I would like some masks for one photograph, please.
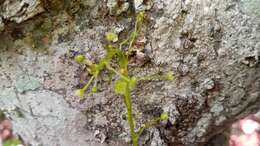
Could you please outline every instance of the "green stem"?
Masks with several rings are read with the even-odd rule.
[[[94,65],[93,64],[90,60],[89,61],[86,57],[83,63],[87,65],[88,66]]]
[[[94,79],[96,77],[92,76],[90,80],[88,82],[82,89],[82,90],[86,91]]]
[[[140,137],[144,130],[149,128],[155,124],[159,123],[161,120],[161,119],[162,118],[159,117],[155,118],[145,123],[143,127],[140,128],[136,135],[137,135],[138,139]]]
[[[124,102],[127,109],[127,118],[130,129],[130,132],[132,139],[133,146],[137,146],[138,144],[138,139],[137,135],[134,130],[135,130],[134,120],[133,116],[132,105],[132,101],[130,93],[129,84],[130,83],[127,83],[126,94],[125,92],[124,98]]]
[[[129,39],[129,38],[120,43],[119,48],[119,50],[122,50],[122,46],[128,43]]]
[[[130,79],[125,76],[124,75],[120,73],[109,65],[109,64],[106,65],[107,69],[108,69],[120,76],[120,77],[128,82],[130,82]]]
[[[132,50],[133,52],[132,46],[133,48],[133,44],[136,39],[138,35],[138,21],[137,23],[136,21],[135,26],[134,32],[132,32],[131,38],[128,49],[127,55],[131,54]]]

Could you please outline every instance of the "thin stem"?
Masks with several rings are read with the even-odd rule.
[[[96,75],[95,77],[94,80],[95,78],[94,83],[94,87],[98,86],[97,85],[97,80],[98,82],[97,77]]]
[[[122,47],[123,45],[128,43],[129,39],[130,38],[127,39],[120,43],[119,48],[119,50],[122,50]]]
[[[156,118],[155,118],[145,123],[143,127],[141,127],[137,133],[137,137],[139,138],[145,129],[149,128],[155,124],[156,124],[162,120],[160,119],[162,118],[158,117]]]
[[[87,65],[87,66],[91,66],[93,64],[90,60],[89,61],[86,57],[83,63]]]
[[[128,49],[127,55],[131,54],[132,50],[133,52],[132,46],[133,48],[133,44],[137,37],[138,33],[138,23],[136,20],[135,25],[134,33],[133,31],[132,34]]]
[[[106,65],[107,69],[108,69],[120,76],[120,77],[128,82],[130,82],[130,79],[125,76],[124,75],[120,73],[109,65],[109,64]]]
[[[82,90],[86,91],[94,79],[96,77],[92,76],[90,80],[88,82],[82,89]]]

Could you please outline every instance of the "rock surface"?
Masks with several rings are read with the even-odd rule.
[[[13,21],[17,23],[20,23],[44,11],[43,7],[41,5],[41,1],[39,0],[23,0],[19,1],[13,0],[1,0],[0,2],[0,32],[1,30],[1,26],[3,26],[3,21],[2,23],[1,19],[3,19],[6,21]]]
[[[154,0],[153,4],[138,0],[138,8],[149,9],[146,14],[147,23],[143,30],[147,40],[144,49],[145,54],[151,59],[141,67],[135,67],[131,73],[141,76],[162,71],[174,71],[175,81],[141,83],[133,93],[133,103],[138,126],[148,118],[155,116],[164,111],[169,113],[170,118],[168,123],[162,123],[148,130],[142,138],[144,145],[183,145],[187,146],[204,144],[213,136],[219,133],[236,119],[259,109],[260,101],[260,68],[259,63],[260,41],[260,27],[259,0],[243,0],[239,1],[227,0]],[[36,0],[26,0],[16,1],[0,0],[0,40],[1,44],[0,49],[0,107],[12,121],[15,131],[25,142],[34,146],[50,146],[54,145],[71,146],[125,145],[129,141],[128,126],[123,117],[125,111],[121,97],[114,94],[107,82],[102,82],[97,94],[87,93],[84,102],[74,95],[74,90],[82,86],[90,78],[84,72],[82,67],[73,61],[74,55],[80,53],[86,55],[91,61],[96,61],[104,54],[103,37],[106,32],[112,29],[124,32],[131,28],[133,20],[130,14],[131,7],[120,10],[114,10],[119,5],[113,0],[108,0],[108,3],[93,0],[85,1],[73,1],[68,5],[64,3],[62,8],[52,9],[60,1],[52,1],[56,4],[42,5]],[[125,15],[118,20],[113,16],[114,11],[118,15]],[[21,24],[13,24],[7,21],[13,21]],[[33,17],[39,13],[43,15]]]

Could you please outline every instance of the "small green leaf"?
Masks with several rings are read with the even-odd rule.
[[[75,95],[78,96],[82,98],[84,96],[85,92],[83,89],[78,89],[75,91]]]
[[[97,87],[95,85],[92,89],[92,92],[95,93],[97,92]]]
[[[74,58],[75,61],[79,63],[83,63],[85,59],[86,58],[82,55],[76,55]]]
[[[169,119],[168,113],[163,113],[160,115],[160,119],[163,121],[165,121]]]
[[[118,35],[112,32],[107,32],[106,35],[106,40],[110,42],[114,42],[118,41]]]
[[[174,72],[170,71],[166,73],[165,73],[163,77],[164,79],[170,81],[174,79],[173,73]]]
[[[121,94],[125,94],[127,89],[127,82],[125,80],[121,79],[120,79],[116,81],[115,82],[113,88],[115,92],[116,93]]]

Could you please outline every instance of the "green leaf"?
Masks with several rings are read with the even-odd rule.
[[[114,42],[118,41],[118,35],[112,32],[107,32],[106,35],[106,40],[110,42]]]
[[[21,144],[20,140],[14,138],[10,138],[12,139],[9,139],[3,143],[3,146],[16,146],[20,144]]]
[[[124,80],[124,79],[120,79],[116,81],[115,82],[113,88],[115,93],[119,94],[123,94],[122,95],[126,93],[127,89],[127,81]]]

